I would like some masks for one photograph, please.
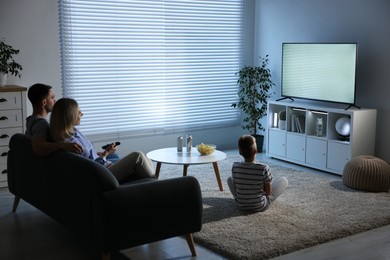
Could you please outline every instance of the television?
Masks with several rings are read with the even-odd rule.
[[[282,70],[281,91],[282,99],[290,98],[291,99],[295,98],[349,104],[355,106],[356,79],[357,59],[357,43],[282,43]]]

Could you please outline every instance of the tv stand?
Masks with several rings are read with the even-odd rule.
[[[348,106],[345,110],[347,110],[351,108],[352,107],[354,107],[358,109],[361,109],[361,107],[354,105],[356,104],[352,104]]]
[[[275,101],[281,101],[287,99],[291,99],[289,100],[294,101],[294,99],[290,97],[282,97],[284,98],[280,98]]]
[[[268,101],[266,136],[266,152],[267,156],[336,174],[342,175],[343,170],[346,163],[355,157],[361,155],[374,155],[375,151],[375,144],[376,122],[377,113],[376,109],[357,108],[353,107],[345,111],[344,107],[302,102],[276,101]],[[349,118],[350,132],[348,136],[340,136],[335,127],[336,123],[341,118]],[[286,111],[286,120],[285,127],[279,128],[279,124],[277,121],[278,116],[281,111]]]

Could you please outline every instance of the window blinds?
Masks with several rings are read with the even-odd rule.
[[[63,95],[77,100],[84,115],[79,127],[82,132],[97,139],[115,135],[122,136],[147,135],[171,133],[239,124],[239,112],[230,105],[237,100],[237,78],[235,74],[240,69],[242,53],[242,0],[208,1],[177,0],[173,1],[163,0],[144,1],[112,0],[103,1],[89,0],[59,0],[59,13],[62,69]]]

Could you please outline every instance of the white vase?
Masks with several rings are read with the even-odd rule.
[[[0,87],[4,87],[6,85],[7,75],[8,74],[4,73],[0,72]]]
[[[286,129],[286,120],[279,120],[279,129],[284,130]]]

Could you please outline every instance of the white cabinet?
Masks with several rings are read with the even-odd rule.
[[[339,143],[331,141],[329,141],[328,146],[328,154],[329,159],[327,164],[327,168],[342,172],[343,169],[345,164],[350,160],[351,160],[351,152],[350,145],[347,143]]]
[[[376,117],[376,110],[353,107],[347,108],[347,106],[338,104],[330,105],[317,105],[313,103],[308,103],[292,101],[270,101],[268,104],[268,119],[266,147],[266,152],[268,156],[288,161],[317,169],[334,173],[341,175],[344,167],[347,162],[358,155],[374,155],[375,147]],[[344,126],[350,128],[349,135],[343,136],[338,133],[335,126],[340,118],[346,118],[349,123]],[[279,129],[276,118],[280,111],[286,111],[286,118],[287,120],[285,129]]]
[[[272,146],[268,146],[267,150],[272,154],[277,155],[275,156],[285,157],[286,155],[286,150],[285,145],[286,147],[286,135],[284,132],[273,130],[275,129],[269,129],[268,134],[268,141],[273,144]]]
[[[307,150],[306,163],[312,167],[318,168],[322,168],[326,167],[327,159],[327,142],[324,140],[316,138],[308,137],[307,138]]]
[[[286,157],[294,161],[295,162],[304,162],[305,160],[306,141],[304,137],[300,135],[293,133],[287,133],[286,152]]]
[[[25,129],[25,119],[27,115],[26,108],[26,92],[27,88],[11,85],[7,85],[0,88],[0,187],[7,187],[7,158],[9,147],[8,148],[9,141],[13,134],[18,133],[24,133]]]

